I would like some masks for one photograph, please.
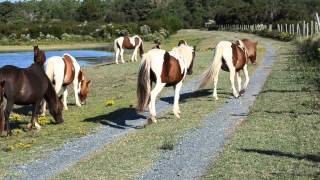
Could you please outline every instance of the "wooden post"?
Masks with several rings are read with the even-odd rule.
[[[292,34],[295,35],[295,28],[294,24],[290,25],[292,26]]]
[[[314,33],[314,24],[313,23],[315,22],[311,21],[310,30],[310,35],[312,36]]]
[[[285,26],[285,32],[288,33],[288,28],[286,23]]]
[[[291,29],[292,31],[291,27],[291,24],[289,24],[289,34],[292,34]]]
[[[318,25],[318,32],[320,29],[320,19],[318,13],[316,13],[316,17]]]
[[[309,37],[309,23],[307,23],[306,26],[306,36]]]
[[[306,28],[305,30],[306,26],[305,21],[303,21],[303,28],[302,32],[303,32],[302,36],[306,36]]]
[[[272,31],[272,24],[269,24],[269,31]]]
[[[280,30],[280,26],[281,25],[277,24],[277,28],[278,32],[282,31]]]
[[[296,34],[299,35],[300,35],[300,26],[298,22],[297,25],[297,29],[296,27],[297,31]]]

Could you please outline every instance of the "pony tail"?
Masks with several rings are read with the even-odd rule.
[[[116,53],[118,48],[120,48],[118,42],[118,38],[114,40],[114,52]]]
[[[138,103],[136,108],[138,112],[143,112],[148,103],[149,98],[151,90],[150,74],[151,62],[147,57],[147,55],[144,55],[142,58],[142,62],[140,68],[138,76],[137,87],[137,95]]]
[[[143,41],[141,39],[141,43],[139,49],[140,56],[142,59],[142,57],[144,53],[143,45]]]
[[[222,58],[222,48],[219,48],[219,46],[217,46],[215,54],[214,59],[210,67],[203,73],[200,85],[199,84],[199,89],[203,88],[210,84],[214,81],[214,74],[218,72],[219,69],[217,69],[222,67],[218,67],[221,62],[220,62]]]

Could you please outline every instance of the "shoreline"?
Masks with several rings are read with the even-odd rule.
[[[41,45],[40,43],[39,47],[44,50],[48,51],[49,50],[69,50],[88,49],[98,49],[111,50],[112,48],[112,44],[110,43],[98,43],[82,42],[76,43],[53,44]],[[0,45],[0,53],[20,52],[25,51],[33,51],[33,46],[31,45]]]

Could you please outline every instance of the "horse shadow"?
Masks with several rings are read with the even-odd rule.
[[[128,121],[132,121],[140,119],[145,119],[146,117],[137,113],[135,109],[136,108],[121,108],[107,114],[89,118],[82,120],[85,122],[99,123],[105,125],[115,128],[121,129],[132,128],[138,128],[138,127],[131,125],[129,125],[125,122]]]
[[[203,90],[199,90],[191,92],[180,94],[180,98],[179,101],[180,103],[184,103],[189,99],[193,98],[197,98],[209,96],[212,96],[212,89],[201,89]],[[174,100],[174,96],[169,96],[171,97],[161,97],[160,100],[168,103],[173,104]],[[233,93],[224,92],[220,92],[219,90],[219,94],[222,95],[231,96],[232,94]]]
[[[240,149],[240,151],[248,153],[255,153],[267,155],[271,156],[284,157],[291,158],[299,160],[305,160],[313,162],[318,163],[320,162],[320,156],[318,155],[308,154],[292,153],[288,152],[284,152],[273,150],[269,150],[253,149],[249,149],[243,148],[245,149]]]

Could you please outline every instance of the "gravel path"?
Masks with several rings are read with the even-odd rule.
[[[98,129],[96,133],[80,138],[74,139],[63,145],[62,149],[51,151],[44,159],[34,160],[31,164],[18,165],[13,167],[12,170],[22,175],[20,178],[23,179],[47,179],[56,175],[79,162],[80,159],[89,155],[97,151],[105,146],[110,143],[114,142],[120,137],[128,133],[135,131],[136,127],[144,125],[146,123],[146,119],[142,116],[137,115],[132,113],[128,113],[118,118],[122,122],[126,122],[125,126],[120,126],[116,124],[108,126],[102,126]],[[182,87],[181,93],[189,93],[194,91],[197,86],[199,77],[196,77]],[[159,101],[156,103],[158,116],[167,111],[172,109],[172,104],[163,101]],[[163,97],[171,97],[173,93],[169,93],[171,94]],[[147,113],[143,115],[147,116]]]
[[[197,129],[193,129],[187,132],[183,137],[182,141],[176,145],[173,151],[163,151],[160,160],[145,174],[138,179],[144,179],[148,180],[153,179],[184,179],[195,179],[199,178],[204,174],[206,169],[208,166],[223,148],[228,139],[228,137],[233,131],[237,123],[243,120],[249,112],[250,106],[252,106],[257,96],[262,89],[264,84],[266,81],[276,57],[276,51],[268,44],[263,63],[255,72],[251,79],[250,85],[244,96],[238,99],[230,99],[225,105],[218,109],[213,113],[208,115],[204,121],[202,127]]]

